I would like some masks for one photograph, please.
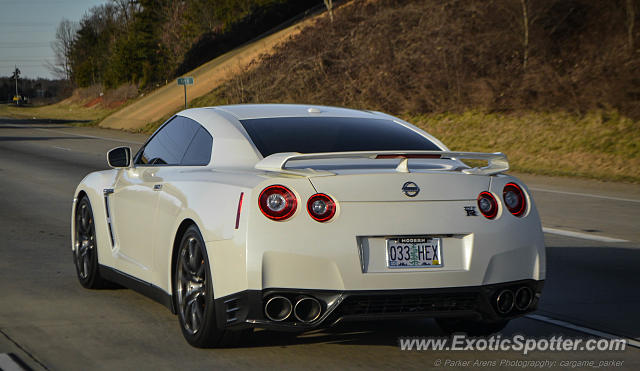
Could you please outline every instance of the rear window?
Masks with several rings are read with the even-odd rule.
[[[259,151],[265,157],[275,153],[286,152],[314,153],[356,151],[409,150],[441,150],[435,144],[417,133],[393,121],[384,119],[355,118],[297,117],[287,117],[283,118],[268,118],[241,120],[241,122]]]

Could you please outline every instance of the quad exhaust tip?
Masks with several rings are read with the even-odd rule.
[[[267,318],[273,321],[277,321],[278,322],[283,321],[291,315],[292,311],[292,305],[291,301],[287,298],[282,296],[273,296],[266,302],[264,311]]]
[[[321,314],[322,308],[321,304],[317,299],[310,297],[302,297],[297,299],[296,303],[293,310],[295,318],[300,321],[306,323],[312,322],[319,318]]]
[[[534,292],[529,286],[521,286],[517,290],[505,289],[500,291],[496,297],[495,304],[498,314],[505,315],[513,310],[524,311],[530,308],[534,298]]]
[[[517,310],[523,311],[529,308],[533,300],[534,295],[532,290],[528,286],[523,286],[518,289],[515,293],[515,306]]]
[[[509,313],[513,309],[514,305],[514,298],[515,296],[512,290],[508,289],[500,291],[496,298],[496,308],[499,313],[503,315]]]

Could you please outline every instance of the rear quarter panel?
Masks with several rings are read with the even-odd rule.
[[[246,171],[221,171],[209,169],[193,169],[171,170],[159,171],[155,174],[163,179],[163,189],[160,193],[156,218],[157,228],[154,245],[154,284],[171,293],[172,263],[174,256],[174,244],[179,238],[177,234],[183,222],[192,221],[199,228],[206,245],[214,286],[214,295],[218,297],[247,288],[246,259],[246,246],[247,220],[250,210],[257,206],[255,191],[262,184],[272,184],[273,180],[268,176]],[[244,194],[238,229],[235,227],[240,194]],[[302,180],[308,184],[308,180]]]

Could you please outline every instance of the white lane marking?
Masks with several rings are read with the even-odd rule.
[[[552,228],[543,227],[542,229],[544,233],[559,235],[563,236],[576,238],[596,241],[601,242],[614,243],[618,243],[629,242],[628,240],[620,239],[609,237],[590,234],[577,232],[558,229]]]
[[[592,335],[608,339],[621,339],[625,340],[628,345],[638,348],[640,348],[640,341],[631,338],[620,336],[594,329],[582,326],[576,325],[572,323],[537,314],[530,314],[524,316],[526,317],[535,320],[552,324]]]
[[[0,354],[0,370],[5,371],[24,371],[24,369],[17,363],[7,354],[3,353],[4,354]]]
[[[55,146],[52,147],[54,148],[67,151],[72,151],[71,149],[63,147]]]
[[[616,197],[599,195],[586,193],[571,192],[554,190],[542,188],[532,187],[528,187],[529,189],[534,191],[554,193],[570,195],[585,197],[598,198],[611,200],[629,202],[640,203],[640,200],[636,199],[632,199]]]
[[[132,144],[145,144],[142,142],[130,141],[118,139],[102,137],[98,136],[87,135],[71,133],[63,131],[50,129],[34,128],[34,129],[38,130],[58,133],[79,137],[104,140],[116,142]]]

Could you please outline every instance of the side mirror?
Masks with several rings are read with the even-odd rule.
[[[110,150],[107,154],[107,160],[110,167],[115,168],[125,168],[130,166],[131,162],[131,149],[128,147],[118,147]]]

